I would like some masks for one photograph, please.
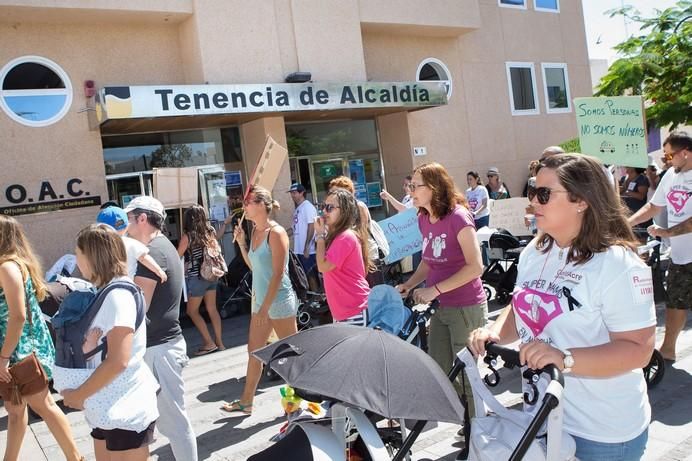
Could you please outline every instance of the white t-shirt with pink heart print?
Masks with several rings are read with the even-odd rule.
[[[669,228],[684,221],[692,215],[692,200],[690,200],[692,193],[692,169],[685,172],[676,173],[673,168],[669,168],[661,180],[650,202],[657,206],[666,207]],[[683,265],[692,262],[692,233],[688,233],[670,238],[671,254],[672,262],[679,265]]]
[[[630,331],[652,326],[656,324],[651,271],[635,253],[622,247],[612,247],[605,252],[596,254],[587,262],[580,265],[566,264],[567,249],[561,252],[556,245],[547,253],[537,250],[534,239],[520,255],[517,281],[512,301],[517,331],[522,342],[541,340],[561,350],[602,345],[610,341],[609,333]],[[638,436],[649,424],[651,412],[642,370],[637,369],[618,376],[598,379],[565,374],[564,407],[564,428],[570,434],[590,440],[605,443],[625,442]]]

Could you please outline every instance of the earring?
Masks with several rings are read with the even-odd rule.
[[[578,209],[577,211],[578,213],[582,213],[583,211],[583,209]]]

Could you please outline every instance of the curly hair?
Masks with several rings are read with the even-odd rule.
[[[541,161],[537,171],[546,168],[554,170],[561,184],[565,189],[571,202],[583,201],[589,205],[584,211],[580,231],[572,243],[567,258],[567,262],[573,262],[577,265],[585,263],[591,259],[595,253],[605,252],[609,247],[616,245],[635,250],[638,244],[626,217],[629,212],[615,193],[610,182],[604,173],[603,166],[598,159],[586,155],[569,153],[550,156]],[[553,247],[554,239],[549,234],[541,233],[538,237],[536,247],[545,253]]]
[[[451,177],[448,173],[444,166],[436,162],[419,165],[413,172],[420,174],[424,183],[433,192],[431,203],[432,213],[436,218],[441,218],[452,213],[457,205],[461,205],[468,208],[468,204],[463,194],[458,191]],[[418,212],[427,215],[428,211],[424,208],[420,207]]]
[[[330,190],[333,188],[338,188],[343,189],[349,191],[351,194],[355,194],[355,189],[353,181],[349,177],[343,176],[338,176],[329,181],[328,190]]]
[[[186,210],[183,217],[183,231],[188,235],[190,248],[213,246],[216,236],[216,232],[209,222],[206,211],[201,205],[194,205]]]

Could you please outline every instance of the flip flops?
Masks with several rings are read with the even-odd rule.
[[[219,408],[222,410],[231,413],[235,412],[239,412],[243,413],[247,415],[252,415],[252,410],[253,404],[244,405],[238,400],[234,400],[229,403],[225,403]]]
[[[196,351],[194,355],[197,356],[201,356],[209,354],[217,351],[219,347],[215,346],[212,346],[214,347],[206,348],[201,348]]]

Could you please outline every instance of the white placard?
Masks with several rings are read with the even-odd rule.
[[[494,229],[503,228],[507,230],[516,236],[527,235],[531,234],[524,222],[524,217],[526,214],[526,208],[529,204],[528,198],[523,197],[515,198],[497,200],[489,200],[490,218],[489,227]]]

